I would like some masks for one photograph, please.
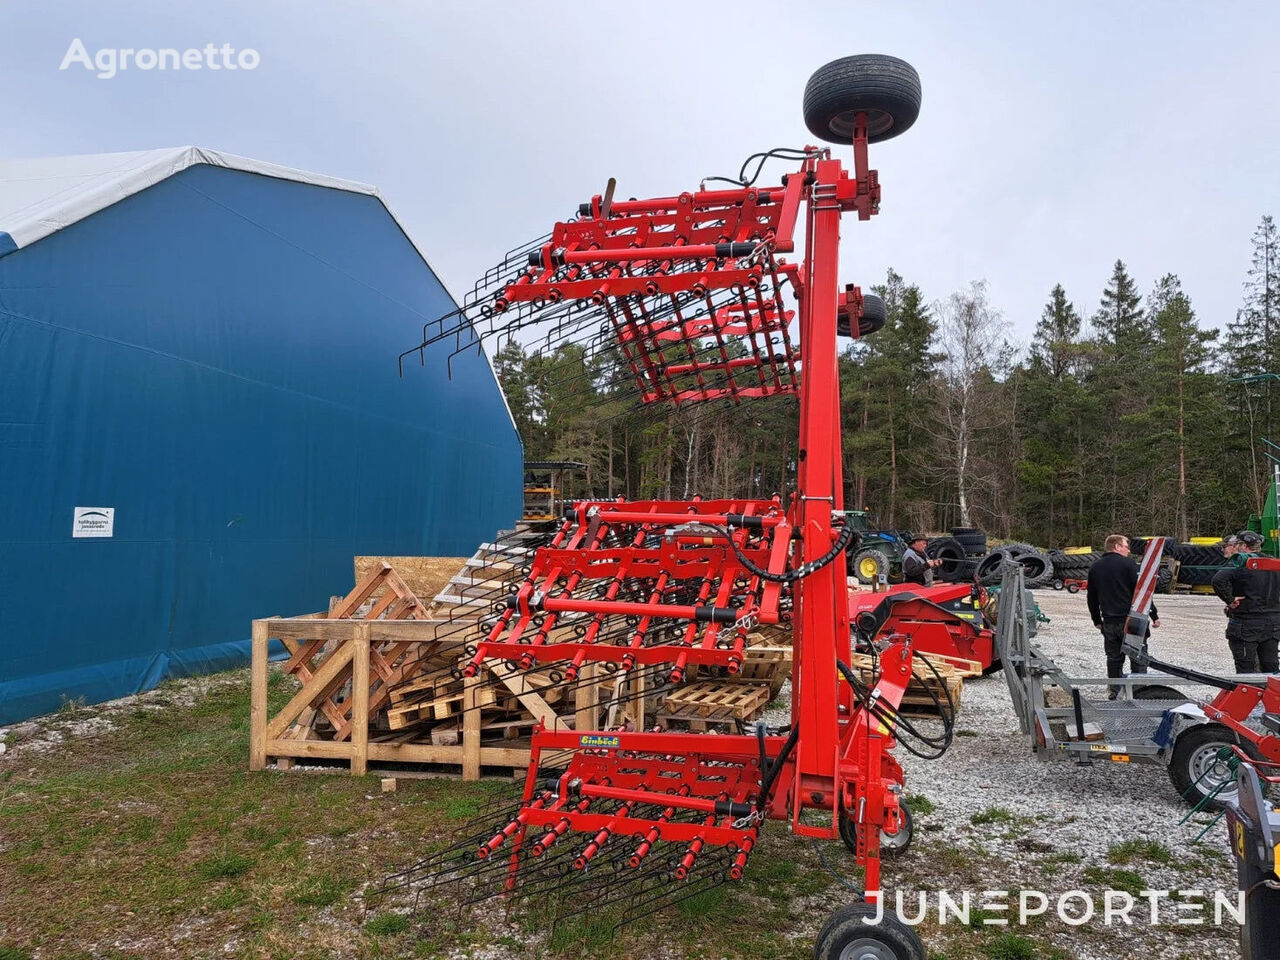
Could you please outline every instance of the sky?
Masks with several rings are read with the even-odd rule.
[[[1093,313],[1116,258],[1123,259],[1145,293],[1164,273],[1177,273],[1203,324],[1218,327],[1235,318],[1249,264],[1250,237],[1262,214],[1280,211],[1280,3],[1139,2],[897,3],[739,0],[731,5],[684,2],[343,2],[339,0],[169,1],[0,0],[0,156],[31,157],[196,145],[377,185],[449,289],[459,295],[507,250],[544,232],[616,177],[619,196],[668,195],[696,187],[702,176],[732,174],[754,150],[810,143],[800,110],[804,82],[824,62],[854,53],[890,53],[912,62],[922,79],[924,105],[913,129],[870,150],[884,190],[881,213],[867,224],[845,217],[841,281],[870,286],[893,267],[934,301],[983,278],[1015,341],[1028,341],[1053,285],[1061,282],[1084,316]],[[59,68],[77,38],[91,57],[104,48],[202,48],[207,44],[257,52],[254,70],[122,70],[106,80],[77,62]]]

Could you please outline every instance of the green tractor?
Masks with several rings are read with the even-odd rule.
[[[1264,539],[1263,553],[1273,557],[1280,556],[1280,512],[1277,493],[1280,488],[1280,463],[1272,463],[1272,481],[1268,488],[1264,506],[1261,514],[1250,515],[1246,529],[1259,533]],[[1265,440],[1270,446],[1276,446]]]
[[[848,556],[848,572],[863,584],[872,584],[878,582],[882,576],[889,582],[900,582],[902,578],[901,564],[907,546],[900,531],[884,531],[872,530],[873,519],[870,513],[864,510],[843,511],[846,524],[852,524],[861,537],[858,550]]]

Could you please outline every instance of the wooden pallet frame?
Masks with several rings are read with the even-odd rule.
[[[455,631],[457,620],[371,620],[329,619],[322,613],[294,617],[272,617],[253,621],[252,639],[250,742],[250,770],[264,770],[270,761],[319,759],[348,761],[352,775],[363,776],[371,763],[443,764],[460,767],[463,780],[478,780],[482,766],[524,768],[529,760],[528,748],[482,745],[480,741],[481,711],[475,708],[479,688],[492,680],[488,675],[472,679],[465,686],[462,720],[462,742],[456,745],[369,741],[369,704],[372,651],[388,644],[439,644],[438,631]],[[352,666],[352,717],[350,739],[329,741],[290,738],[285,734],[348,663]],[[331,652],[283,710],[272,717],[268,715],[269,643],[274,638],[295,645],[316,641]],[[541,719],[549,729],[567,729],[567,725],[535,691],[524,689],[519,675],[505,674],[499,664],[493,675],[509,689],[534,719]],[[595,725],[599,687],[585,683],[577,688],[574,706],[575,725],[588,729]]]

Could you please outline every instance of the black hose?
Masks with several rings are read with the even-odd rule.
[[[763,811],[771,796],[774,784],[786,761],[798,742],[800,729],[798,724],[794,724],[777,757],[763,772],[761,787],[756,806],[758,813]],[[763,743],[763,728],[758,728],[762,731],[759,735]]]
[[[755,576],[770,582],[791,583],[809,576],[833,562],[838,555],[850,547],[859,536],[856,530],[846,523],[829,551],[818,558],[792,570],[777,574],[758,566],[745,554],[732,537],[731,529],[710,524],[700,523],[696,525],[712,530],[727,540],[741,565]]]

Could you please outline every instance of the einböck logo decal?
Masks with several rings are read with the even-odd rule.
[[[619,748],[621,739],[617,736],[594,734],[585,734],[580,736],[579,741],[580,747],[589,748]]]

